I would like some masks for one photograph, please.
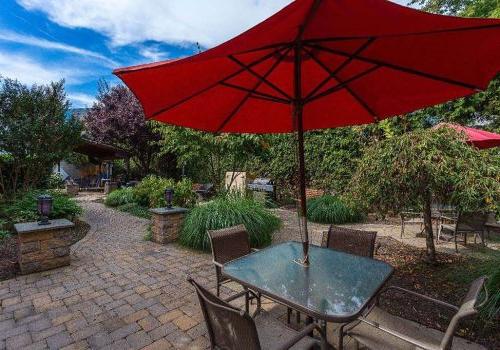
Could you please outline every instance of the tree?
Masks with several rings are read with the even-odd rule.
[[[217,191],[220,191],[224,182],[225,172],[229,171],[234,172],[231,181],[234,181],[236,175],[240,172],[247,170],[248,165],[252,158],[258,156],[262,150],[262,145],[259,136],[247,134],[240,135],[230,134],[215,134],[162,124],[157,123],[156,130],[163,135],[160,142],[162,153],[174,153],[177,157],[178,164],[182,167],[195,170],[197,176],[196,181],[209,181],[214,184]]]
[[[465,142],[465,135],[459,134],[450,128],[440,128],[415,131],[381,141],[367,149],[349,186],[352,191],[351,195],[357,205],[384,214],[392,211],[397,212],[405,209],[416,208],[423,210],[427,250],[427,259],[432,262],[436,261],[431,218],[431,204],[435,202],[455,205],[459,211],[496,210],[500,202],[500,157],[490,157],[487,152],[480,151]]]
[[[96,102],[84,118],[85,127],[89,137],[95,141],[105,143],[125,150],[139,167],[143,176],[147,175],[151,170],[152,165],[159,149],[157,143],[160,135],[153,130],[152,122],[146,121],[141,105],[130,90],[121,84],[110,88],[106,83],[100,82],[99,91]]]
[[[67,101],[64,89],[64,81],[54,82],[47,85],[34,85],[29,87],[16,80],[6,79],[0,79],[0,193],[6,196],[15,195],[18,190],[26,190],[42,185],[47,178],[53,166],[58,162],[71,154],[73,148],[79,141],[82,128],[78,120],[68,115],[69,102]]]

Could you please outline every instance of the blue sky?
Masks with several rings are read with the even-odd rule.
[[[120,82],[110,73],[114,68],[190,55],[197,52],[196,41],[205,49],[217,45],[266,18],[287,4],[289,0],[82,0],[0,0],[0,76],[15,78],[27,84],[40,84],[64,78],[66,82],[66,91],[73,107],[90,107],[95,97],[98,79],[104,79],[113,85]],[[406,0],[397,0],[401,3]]]

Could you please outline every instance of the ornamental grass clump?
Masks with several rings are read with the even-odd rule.
[[[280,227],[281,223],[280,219],[274,215],[261,204],[251,199],[232,195],[229,196],[217,198],[210,202],[199,205],[192,209],[186,217],[180,236],[180,243],[189,247],[202,250],[210,250],[210,245],[207,234],[208,230],[219,229],[241,224],[245,225],[250,237],[251,245],[255,247],[265,246],[271,243],[272,239],[272,234]]]
[[[118,189],[114,191],[107,195],[105,201],[104,201],[106,206],[115,207],[131,203],[134,203],[136,200],[134,193],[133,188],[121,188],[123,189]]]
[[[339,197],[331,195],[323,195],[323,196],[311,199],[307,204],[307,216],[310,221],[319,223],[332,224],[340,224],[356,222],[360,221],[362,218],[362,214],[357,210],[344,203]]]

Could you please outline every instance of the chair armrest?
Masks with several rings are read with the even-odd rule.
[[[223,264],[219,263],[214,260],[212,260],[212,263],[216,266],[220,268],[223,268]]]
[[[377,302],[380,296],[380,295],[392,289],[395,290],[408,294],[415,296],[420,298],[434,303],[454,310],[454,311],[458,311],[459,307],[430,297],[419,293],[395,286],[389,286],[380,293],[377,297]]]
[[[422,349],[427,350],[437,350],[440,348],[422,342],[418,340],[394,330],[385,327],[375,322],[368,320],[364,318],[360,317],[358,320],[383,332],[391,335],[397,338],[401,339]]]
[[[316,330],[320,333],[322,340],[326,346],[326,341],[325,336],[323,331],[319,325],[315,323],[311,323],[299,332],[292,338],[275,350],[287,350],[294,346],[297,343],[302,339],[306,337],[312,332]]]
[[[261,250],[256,248],[251,248],[251,252],[257,252]]]
[[[441,220],[445,220],[455,222],[458,220],[456,217],[453,217],[442,215],[439,217]]]
[[[422,212],[410,211],[402,211],[401,213],[400,211],[400,216],[403,218],[407,216],[410,217],[423,217],[423,213]]]

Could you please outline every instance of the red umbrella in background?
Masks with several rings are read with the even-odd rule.
[[[370,123],[456,98],[472,94],[487,87],[489,82],[500,69],[500,19],[467,19],[430,14],[408,8],[383,0],[297,0],[268,19],[233,39],[205,52],[188,58],[118,69],[114,71],[135,94],[142,104],[146,117],[167,123],[211,132],[252,133],[274,133],[297,132],[299,164],[301,229],[304,233],[304,264],[308,265],[308,248],[309,240],[307,231],[303,131]]]
[[[447,127],[455,130],[458,132],[462,132],[466,134],[467,139],[469,143],[480,149],[485,149],[500,146],[500,134],[498,134],[478,129],[467,127],[461,125],[449,123],[441,123],[437,125],[436,124],[435,128]]]

